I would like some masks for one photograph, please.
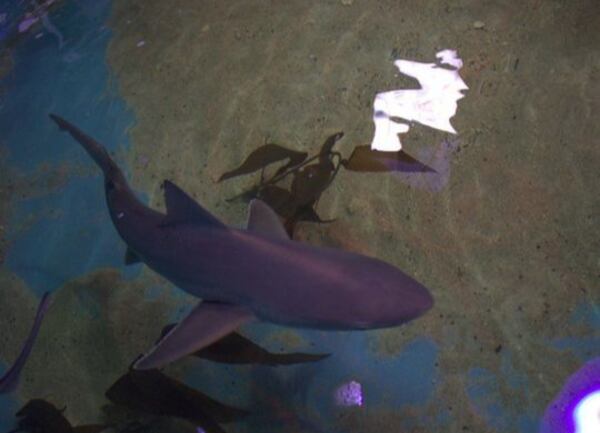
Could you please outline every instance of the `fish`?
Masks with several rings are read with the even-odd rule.
[[[229,423],[243,419],[250,413],[245,410],[227,406],[155,369],[147,370],[136,370],[130,369],[127,373],[120,377],[105,393],[106,398],[116,405],[128,408],[128,409],[153,415],[174,417],[181,418],[200,426],[210,433],[223,433],[220,423]]]
[[[65,408],[60,410],[50,403],[42,399],[32,399],[15,414],[19,419],[16,428],[8,433],[24,432],[41,433],[99,433],[107,429],[108,426],[96,424],[92,424],[73,427],[63,414]]]
[[[141,202],[128,184],[124,175],[104,146],[64,119],[52,113],[50,118],[80,144],[103,172],[105,196],[111,219],[118,233],[127,246],[126,261],[130,263],[143,263],[179,288],[202,300],[164,338],[135,362],[134,369],[151,369],[161,367],[210,345],[244,325],[258,320],[283,326],[327,330],[365,330],[395,327],[422,316],[433,307],[433,297],[426,287],[393,265],[376,258],[338,249],[311,245],[291,240],[275,212],[263,202],[255,199],[250,202],[246,230],[227,226],[171,181],[162,182],[167,213],[152,209]]]
[[[320,361],[330,356],[329,354],[287,353],[280,354],[272,353],[261,347],[237,332],[233,332],[208,346],[192,354],[194,356],[220,363],[231,364],[256,364],[272,366],[288,365]],[[167,335],[177,324],[173,323],[164,327],[161,333],[161,338]]]
[[[17,358],[12,365],[0,379],[0,394],[4,394],[12,392],[17,388],[21,375],[23,369],[27,361],[32,350],[43,321],[43,319],[50,304],[50,295],[47,291],[43,295],[39,303],[33,325],[28,336],[25,341],[21,351]]]

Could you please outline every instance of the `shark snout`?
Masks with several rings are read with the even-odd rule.
[[[376,328],[397,326],[420,317],[432,308],[434,303],[433,297],[427,288],[411,277],[392,266],[385,266],[384,269],[378,266],[379,273],[378,278],[372,278],[369,285],[369,299],[365,303],[365,314],[372,316],[371,326]]]
[[[379,306],[378,316],[381,327],[391,327],[406,323],[415,319],[423,315],[433,307],[433,298],[427,289],[422,286],[415,286],[408,289],[405,285],[395,291],[394,295],[388,296],[384,303]]]

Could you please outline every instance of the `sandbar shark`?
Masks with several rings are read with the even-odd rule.
[[[377,259],[337,249],[313,246],[290,239],[275,212],[262,201],[254,200],[250,203],[246,230],[228,227],[168,179],[163,182],[166,213],[155,211],[141,202],[129,186],[123,173],[103,146],[63,118],[49,114],[59,127],[77,140],[103,171],[105,194],[110,216],[120,236],[127,245],[126,263],[142,262],[181,289],[202,300],[196,307],[147,353],[134,362],[134,369],[157,368],[201,349],[229,334],[242,325],[257,320],[288,326],[329,330],[361,330],[394,327],[421,316],[433,306],[433,298],[424,286],[392,265]]]

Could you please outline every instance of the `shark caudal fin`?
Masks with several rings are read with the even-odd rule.
[[[61,117],[54,114],[49,114],[49,117],[58,125],[61,130],[66,131],[77,141],[78,141],[102,170],[107,179],[123,178],[123,176],[121,171],[105,149],[105,147],[83,132],[75,126]]]

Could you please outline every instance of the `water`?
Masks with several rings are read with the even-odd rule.
[[[218,177],[240,165],[248,155],[267,142],[314,156],[330,135],[343,130],[330,155],[333,166],[346,159],[334,175],[325,164],[296,174],[295,187],[321,196],[313,210],[327,224],[299,221],[293,228],[296,240],[358,252],[390,262],[429,287],[436,303],[431,311],[404,326],[379,331],[337,332],[292,329],[264,323],[245,325],[240,332],[273,352],[332,353],[323,361],[292,366],[231,366],[190,358],[172,364],[163,372],[225,403],[253,413],[243,421],[222,426],[229,432],[346,432],[415,431],[539,432],[548,406],[579,368],[600,356],[598,261],[600,201],[594,189],[598,179],[598,129],[599,9],[596,2],[533,1],[501,5],[344,1],[267,3],[259,1],[131,1],[65,0],[55,2],[25,34],[12,38],[29,4],[24,1],[0,1],[0,32],[3,42],[0,72],[0,366],[7,367],[19,353],[42,293],[52,291],[53,301],[16,393],[0,396],[0,431],[11,429],[16,410],[32,398],[43,398],[61,409],[73,425],[140,420],[149,432],[196,431],[198,424],[111,411],[104,393],[155,340],[163,326],[187,314],[195,301],[143,265],[124,265],[125,247],[108,216],[100,172],[80,147],[47,117],[58,113],[107,146],[142,199],[154,208],[163,209],[162,179],[172,180],[228,225],[243,226],[247,218],[244,200],[229,200],[259,183],[259,171],[219,182]],[[434,63],[437,51],[454,48],[465,63],[458,73],[469,87],[451,122],[456,135],[413,122],[401,140],[404,151],[436,172],[407,172],[407,159],[386,159],[373,170],[350,159],[355,148],[370,143],[374,135],[373,104],[376,93],[418,88],[417,81],[398,73],[393,60]],[[362,406],[337,404],[336,390],[352,381],[361,384]],[[289,191],[292,175],[277,184]],[[265,170],[266,179],[274,174],[276,163]]]

